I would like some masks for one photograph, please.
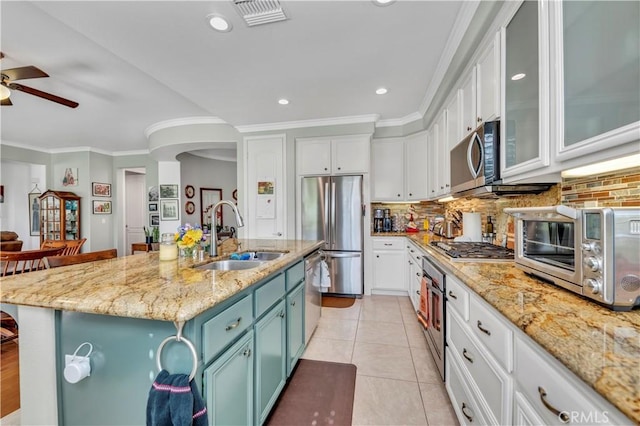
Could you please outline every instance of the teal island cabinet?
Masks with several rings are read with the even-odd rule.
[[[270,246],[270,250],[286,252],[284,256],[256,268],[240,271],[215,271],[198,269],[191,259],[170,263],[158,262],[157,253],[139,254],[122,258],[37,272],[31,277],[11,278],[3,282],[2,302],[43,307],[54,312],[56,365],[57,421],[60,425],[121,424],[144,424],[148,394],[160,367],[172,373],[192,374],[206,404],[211,425],[261,425],[268,416],[304,349],[305,270],[304,258],[319,248],[321,241],[290,241]],[[91,344],[91,375],[77,383],[66,382],[63,374],[67,358],[86,342]],[[49,281],[50,298],[35,303],[37,288],[27,297],[27,285]],[[85,280],[75,290],[79,291],[76,303],[70,305],[71,293],[61,285],[71,277]],[[260,240],[242,240],[241,251],[262,249],[267,242]],[[80,301],[82,292],[86,299],[96,298],[93,303]],[[84,345],[77,354],[84,356],[89,345]],[[181,338],[191,343],[192,347],[177,338],[179,328]],[[64,309],[64,303],[76,310]],[[107,293],[114,297],[107,303]]]

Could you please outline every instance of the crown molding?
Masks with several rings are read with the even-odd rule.
[[[386,127],[390,127],[403,126],[407,124],[415,121],[422,120],[423,115],[418,112],[414,112],[401,118],[395,119],[380,120],[375,124],[376,128]]]
[[[480,0],[464,1],[453,26],[453,30],[450,35],[444,48],[436,69],[421,103],[419,109],[419,113],[424,116],[444,78],[447,70],[464,36],[475,13],[480,3]]]
[[[305,120],[273,123],[268,123],[253,125],[235,126],[236,130],[241,133],[245,133],[265,131],[271,131],[292,129],[310,127],[315,127],[350,124],[370,123],[374,123],[378,121],[380,116],[379,114],[366,114],[368,115],[351,116],[322,119]]]
[[[139,155],[147,155],[151,152],[147,149],[148,150],[141,150],[121,151],[116,151],[110,154],[114,157],[132,156]]]
[[[49,154],[52,152],[50,149],[45,149],[41,147],[37,147],[35,146],[22,143],[14,142],[4,140],[0,142],[0,147],[4,145],[18,148],[36,151]]]
[[[147,140],[150,136],[150,135],[162,129],[183,126],[188,125],[211,124],[228,124],[227,122],[217,117],[208,117],[204,116],[202,117],[187,117],[175,119],[171,119],[159,122],[151,125],[145,129],[144,133]]]

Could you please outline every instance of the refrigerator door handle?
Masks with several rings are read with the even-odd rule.
[[[353,258],[360,257],[361,253],[360,252],[352,253],[337,253],[323,252],[323,255],[327,258]]]
[[[332,181],[331,186],[332,186],[331,191],[331,217],[330,221],[331,225],[331,248],[335,248],[336,236],[336,197],[335,199],[336,191],[336,185],[335,181]]]
[[[324,204],[324,224],[323,222],[324,230],[324,235],[330,239],[329,230],[330,223],[329,218],[329,200],[328,196],[329,192],[329,183],[328,181],[324,183],[324,198],[323,196]],[[325,241],[325,247],[330,247],[331,241]]]

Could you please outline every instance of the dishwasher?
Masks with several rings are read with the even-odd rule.
[[[324,257],[321,251],[316,251],[305,258],[305,312],[305,344],[307,344],[316,328],[321,315],[321,304],[322,300],[321,285],[321,275],[322,269],[321,265],[324,260]]]

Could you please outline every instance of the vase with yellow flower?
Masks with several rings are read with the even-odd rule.
[[[179,227],[177,232],[175,234],[175,239],[180,252],[181,256],[186,258],[195,257],[203,239],[203,230],[197,225],[193,226],[188,223],[183,226]]]

